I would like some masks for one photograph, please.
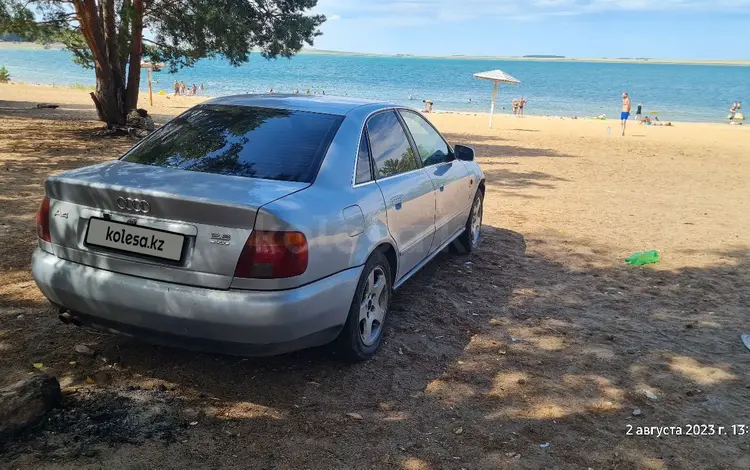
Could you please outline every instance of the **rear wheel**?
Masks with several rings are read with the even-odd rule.
[[[470,253],[474,251],[478,245],[481,230],[483,213],[483,194],[481,190],[478,190],[475,196],[469,216],[467,220],[465,230],[456,240],[453,245],[458,252],[463,253]]]
[[[365,265],[354,296],[346,323],[337,340],[337,349],[348,359],[354,361],[363,361],[369,359],[375,355],[381,343],[392,294],[392,280],[389,263],[382,252],[378,251],[372,254]]]

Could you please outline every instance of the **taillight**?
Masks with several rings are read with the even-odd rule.
[[[49,198],[45,197],[42,202],[38,211],[36,218],[37,229],[37,233],[38,237],[47,242],[51,242],[50,232],[49,227],[49,222],[50,202]]]
[[[308,249],[306,237],[302,233],[297,232],[253,231],[245,244],[235,270],[234,276],[242,278],[257,278],[264,279],[293,277],[305,273],[308,263]]]

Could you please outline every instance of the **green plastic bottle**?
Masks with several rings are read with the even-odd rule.
[[[636,252],[629,256],[625,261],[632,265],[639,266],[647,264],[657,263],[659,260],[659,253],[655,250],[647,250],[649,251]]]

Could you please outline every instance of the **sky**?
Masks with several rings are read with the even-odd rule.
[[[534,54],[549,54],[586,58],[646,57],[672,59],[750,59],[750,0],[319,0],[314,12],[326,14],[328,21],[320,28],[324,35],[315,39],[315,48],[343,51],[392,54],[516,56]]]

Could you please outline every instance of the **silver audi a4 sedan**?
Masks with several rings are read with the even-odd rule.
[[[41,291],[58,309],[63,322],[96,327],[153,342],[193,349],[249,355],[270,355],[334,342],[341,353],[355,361],[370,358],[380,346],[393,292],[448,245],[469,253],[477,246],[482,220],[484,177],[470,147],[449,144],[421,114],[400,106],[344,98],[289,95],[242,95],[211,100],[186,111],[143,140],[118,160],[67,172],[46,179],[45,196],[37,216],[39,247],[32,256],[33,277]]]

